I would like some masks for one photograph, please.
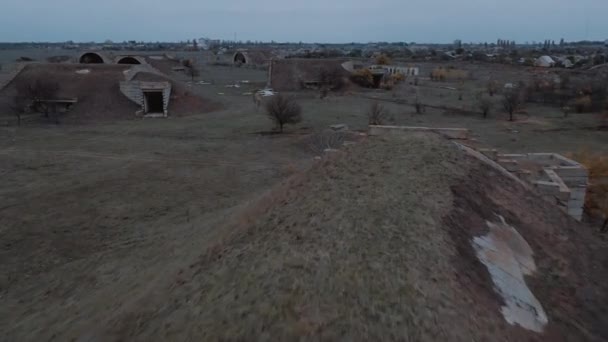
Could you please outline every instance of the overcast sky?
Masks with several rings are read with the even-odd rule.
[[[584,40],[608,40],[608,0],[364,0],[190,0],[0,0],[2,4],[0,14],[0,41],[94,41],[115,40],[175,41],[203,37],[231,39],[235,36],[240,40],[327,42],[410,41],[421,42],[451,42],[455,39],[461,39],[465,42],[494,41],[498,38],[514,40],[520,42],[549,39]]]

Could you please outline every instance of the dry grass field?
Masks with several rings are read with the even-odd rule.
[[[471,111],[475,94],[484,86],[487,73],[511,83],[526,76],[527,69],[491,70],[492,66],[471,65],[475,79],[465,83],[462,101],[456,92],[445,88],[459,85],[423,79],[436,65],[424,65],[418,90],[407,82],[390,91],[355,89],[320,100],[317,91],[294,92],[303,109],[304,121],[280,134],[266,134],[273,126],[261,109],[256,109],[249,93],[265,84],[265,71],[205,65],[195,83],[183,75],[169,75],[183,82],[184,90],[221,104],[222,110],[165,119],[139,119],[129,115],[85,122],[56,124],[37,120],[16,126],[10,113],[0,113],[0,153],[0,340],[104,341],[109,340],[235,340],[307,337],[311,339],[384,340],[410,338],[414,340],[479,340],[606,339],[603,285],[606,265],[595,252],[603,247],[601,239],[589,245],[588,254],[578,252],[591,238],[594,229],[573,221],[544,204],[535,204],[534,195],[523,194],[542,216],[525,215],[506,183],[491,195],[492,206],[472,223],[484,222],[496,211],[519,224],[538,252],[543,273],[533,284],[554,320],[546,335],[534,335],[505,323],[499,315],[499,302],[487,287],[479,298],[466,289],[466,281],[488,280],[477,274],[455,279],[455,268],[478,264],[464,257],[445,228],[448,218],[464,219],[453,208],[458,205],[469,211],[477,209],[471,202],[483,189],[470,194],[456,185],[483,179],[483,172],[437,137],[422,136],[406,142],[370,141],[357,135],[368,127],[367,109],[375,99],[383,103],[393,116],[388,124],[471,128],[475,145],[492,147],[509,152],[576,152],[584,148],[608,153],[608,132],[598,129],[599,114],[572,114],[566,119],[558,108],[529,104],[513,123],[498,106],[486,119]],[[344,156],[314,161],[323,149],[314,138],[333,124],[344,123],[356,132],[341,140],[364,140],[343,150]],[[542,235],[530,231],[538,223],[550,241],[564,243],[562,251],[541,246]],[[428,106],[426,112],[418,115],[412,106],[417,91]],[[579,239],[571,229],[586,230]],[[225,87],[246,80],[240,87]]]

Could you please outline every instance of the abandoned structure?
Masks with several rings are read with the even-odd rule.
[[[372,71],[381,71],[388,75],[392,75],[401,74],[405,76],[419,76],[419,67],[409,67],[390,65],[372,65],[368,68]]]
[[[326,70],[334,70],[346,77],[350,74],[342,65],[345,61],[344,59],[301,59],[291,58],[289,59],[276,59],[271,60],[269,68],[268,86],[279,91],[288,91],[299,90],[319,83],[322,75],[322,71]]]
[[[117,56],[115,59],[115,63],[118,64],[126,64],[135,65],[146,64],[146,62],[144,58],[139,56],[125,55],[127,56]]]
[[[582,219],[588,183],[588,172],[582,165],[561,155],[554,153],[503,154],[499,154],[494,150],[482,150],[481,152],[521,179],[533,185],[545,199],[553,203],[572,217],[579,221]]]
[[[110,58],[104,54],[99,52],[84,52],[78,59],[78,63],[85,64],[110,64],[111,62],[111,58]]]
[[[125,80],[120,82],[120,91],[129,99],[141,108],[139,112],[145,117],[167,117],[172,87],[171,84],[162,73],[147,65],[138,65],[132,67],[125,72]]]
[[[242,66],[261,67],[267,67],[272,59],[276,57],[270,50],[242,50],[234,53],[232,57],[232,63],[236,65]]]
[[[484,156],[488,163],[493,164],[511,177],[518,180],[522,184],[528,184],[535,188],[544,199],[552,203],[578,221],[582,220],[588,183],[588,171],[580,164],[557,153],[500,154],[494,149],[482,149],[476,151],[461,144],[456,144],[460,147]],[[433,132],[441,135],[449,139],[465,140],[469,139],[469,130],[460,128],[439,128],[396,126],[381,126],[369,125],[369,134],[377,136],[384,135],[402,135],[414,132]]]
[[[147,64],[145,56],[131,55],[121,55],[114,57],[111,55],[95,51],[97,52],[85,52],[79,56],[77,62],[81,64],[123,64],[134,65]]]

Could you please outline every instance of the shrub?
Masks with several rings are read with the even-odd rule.
[[[589,214],[597,216],[603,216],[604,222],[601,230],[605,231],[608,227],[608,156],[602,155],[597,153],[593,153],[587,150],[575,154],[570,157],[582,164],[586,167],[589,173],[589,177],[590,185],[587,189],[587,194],[585,202],[585,209]]]
[[[416,97],[414,104],[415,109],[417,114],[421,114],[425,112],[425,106],[422,102],[419,97]]]
[[[266,109],[268,117],[274,122],[279,129],[280,132],[283,132],[283,126],[286,124],[295,124],[302,121],[302,111],[301,107],[294,98],[279,94],[272,97],[266,104]]]
[[[368,121],[369,125],[381,125],[387,120],[390,113],[386,110],[384,106],[378,102],[373,102],[370,107],[368,111]]]
[[[43,113],[46,118],[49,118],[49,114],[53,113],[54,106],[49,106],[47,100],[55,100],[60,90],[60,86],[58,82],[52,81],[53,77],[49,74],[45,74],[33,79],[20,79],[15,83],[16,93],[8,104],[13,113],[17,118],[19,125],[21,122],[21,115],[27,112]],[[55,117],[57,123],[59,124],[58,117]]]
[[[406,80],[406,76],[400,72],[397,73],[390,76],[391,79],[395,84],[401,82],[405,81]]]
[[[354,72],[351,76],[351,80],[352,82],[361,86],[370,88],[374,86],[374,80],[372,72],[368,69],[364,68],[365,69],[360,69]]]
[[[388,65],[392,63],[391,59],[386,55],[384,54],[380,54],[382,55],[377,56],[375,60],[375,64],[382,65]]]
[[[498,91],[499,85],[497,81],[493,80],[492,80],[490,81],[489,81],[487,85],[486,85],[488,93],[490,96],[494,96]]]
[[[590,96],[581,96],[575,100],[574,105],[578,113],[582,113],[590,111],[592,107],[592,100]]]

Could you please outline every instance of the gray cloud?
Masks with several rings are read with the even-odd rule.
[[[458,38],[467,41],[492,41],[498,38],[526,41],[564,38],[568,40],[594,39],[599,40],[608,39],[608,22],[604,19],[608,9],[608,2],[604,0],[537,0],[533,1],[515,0],[508,1],[486,0],[415,0],[409,1],[387,0],[366,1],[358,0],[317,0],[297,1],[263,0],[251,1],[243,0],[221,1],[197,0],[110,0],[94,2],[78,0],[4,0],[0,17],[0,41],[83,41],[112,39],[117,41],[128,40],[180,40],[204,36],[229,39],[236,33],[238,38],[244,40],[307,41],[325,42],[384,41],[448,42]]]

